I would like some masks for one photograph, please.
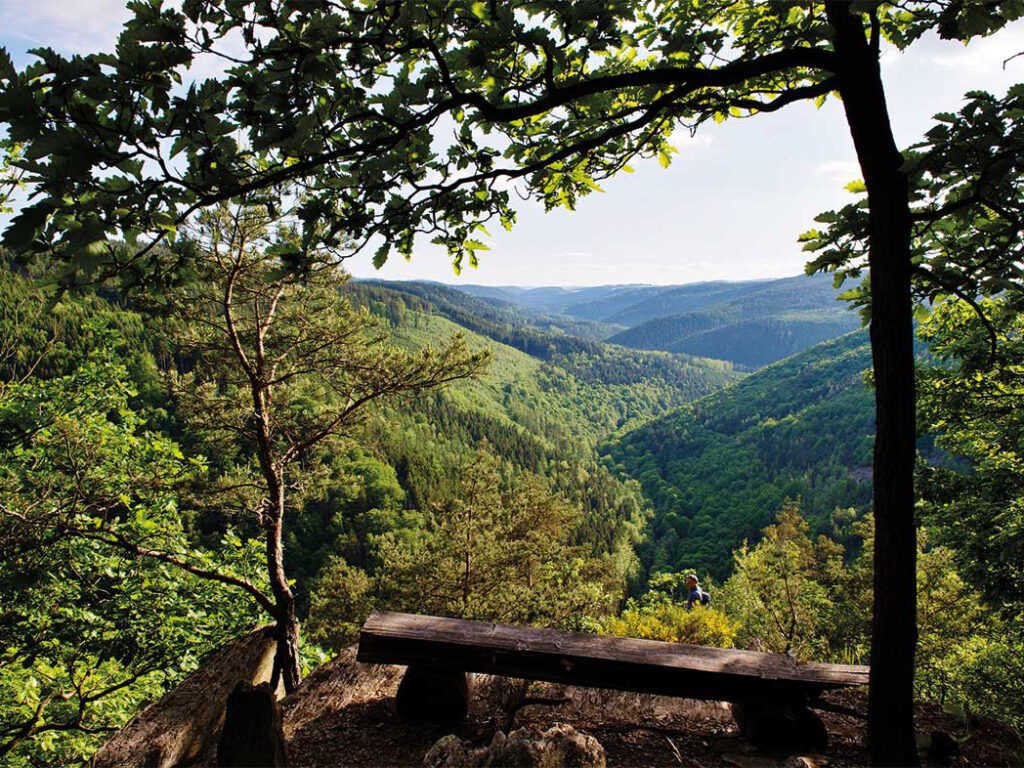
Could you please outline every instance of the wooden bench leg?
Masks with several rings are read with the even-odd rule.
[[[465,720],[468,710],[470,685],[468,675],[463,671],[449,668],[415,665],[409,666],[400,684],[396,697],[396,709],[399,716],[406,721],[438,724],[457,724]]]
[[[824,751],[827,746],[827,732],[823,722],[805,703],[799,702],[760,700],[748,700],[731,704],[733,715],[742,736],[754,746],[765,751],[791,753],[796,750]]]

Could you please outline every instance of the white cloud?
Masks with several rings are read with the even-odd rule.
[[[861,178],[862,174],[859,164],[855,161],[836,160],[823,163],[815,167],[815,175],[827,177],[831,181],[844,184]]]
[[[967,45],[932,56],[931,61],[936,65],[945,69],[955,70],[961,73],[975,75],[991,75],[1004,69],[1004,61],[1006,72],[1015,67],[1018,76],[1024,72],[1024,56],[1008,62],[1006,61],[1024,50],[1024,25],[1014,24],[990,37],[976,40]]]
[[[669,137],[669,143],[675,147],[679,152],[690,151],[694,151],[708,147],[714,142],[714,137],[710,135],[701,133],[692,135],[689,129],[682,127],[678,127],[672,131]]]
[[[70,53],[85,53],[110,48],[129,15],[125,0],[29,0],[0,0],[0,15],[4,20],[4,36],[24,41],[24,47],[48,46]]]

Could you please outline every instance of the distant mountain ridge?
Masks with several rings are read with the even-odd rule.
[[[556,328],[582,337],[638,349],[669,351],[730,361],[742,370],[754,370],[860,327],[860,317],[847,309],[829,275],[800,276],[731,282],[714,281],[668,286],[629,284],[573,288],[460,285],[446,286],[479,299],[519,311],[539,327]]]
[[[683,313],[654,317],[608,338],[609,342],[640,349],[655,349],[728,359],[744,368],[755,369],[789,356],[820,342],[843,335],[860,327],[860,318],[837,300],[837,292],[829,276],[790,278],[758,284],[744,284],[733,289],[693,296],[679,292],[655,298],[652,302],[664,306],[685,305],[698,308]],[[628,324],[632,320],[659,310],[649,306],[618,313],[612,317],[617,322]]]
[[[665,286],[659,286],[640,284],[614,284],[599,286],[566,287],[558,286],[538,287],[516,286],[487,286],[471,284],[454,284],[447,286],[478,297],[500,299],[525,309],[552,314],[575,314],[569,311],[572,307],[611,298],[627,293],[664,290]],[[586,319],[596,319],[582,315],[574,315]]]
[[[640,289],[614,297],[618,301],[597,300],[578,305],[569,310],[569,314],[595,320],[633,326],[654,318],[690,311],[698,311],[718,303],[740,297],[757,291],[777,281],[762,280],[735,282],[716,281],[695,283],[679,286],[661,286],[654,289]]]

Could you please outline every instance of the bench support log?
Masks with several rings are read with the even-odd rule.
[[[463,671],[447,667],[418,664],[409,666],[400,684],[396,697],[396,711],[402,719],[412,722],[453,725],[464,721],[468,712],[470,689],[469,676]]]
[[[742,736],[755,747],[770,752],[788,753],[804,749],[819,752],[826,750],[828,737],[824,723],[805,703],[795,700],[785,701],[761,699],[732,702],[732,714]]]

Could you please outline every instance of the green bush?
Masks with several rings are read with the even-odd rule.
[[[713,608],[696,605],[689,612],[683,604],[668,602],[640,607],[635,602],[617,617],[609,617],[600,623],[599,630],[602,634],[726,648],[733,646],[737,625],[723,613]]]

